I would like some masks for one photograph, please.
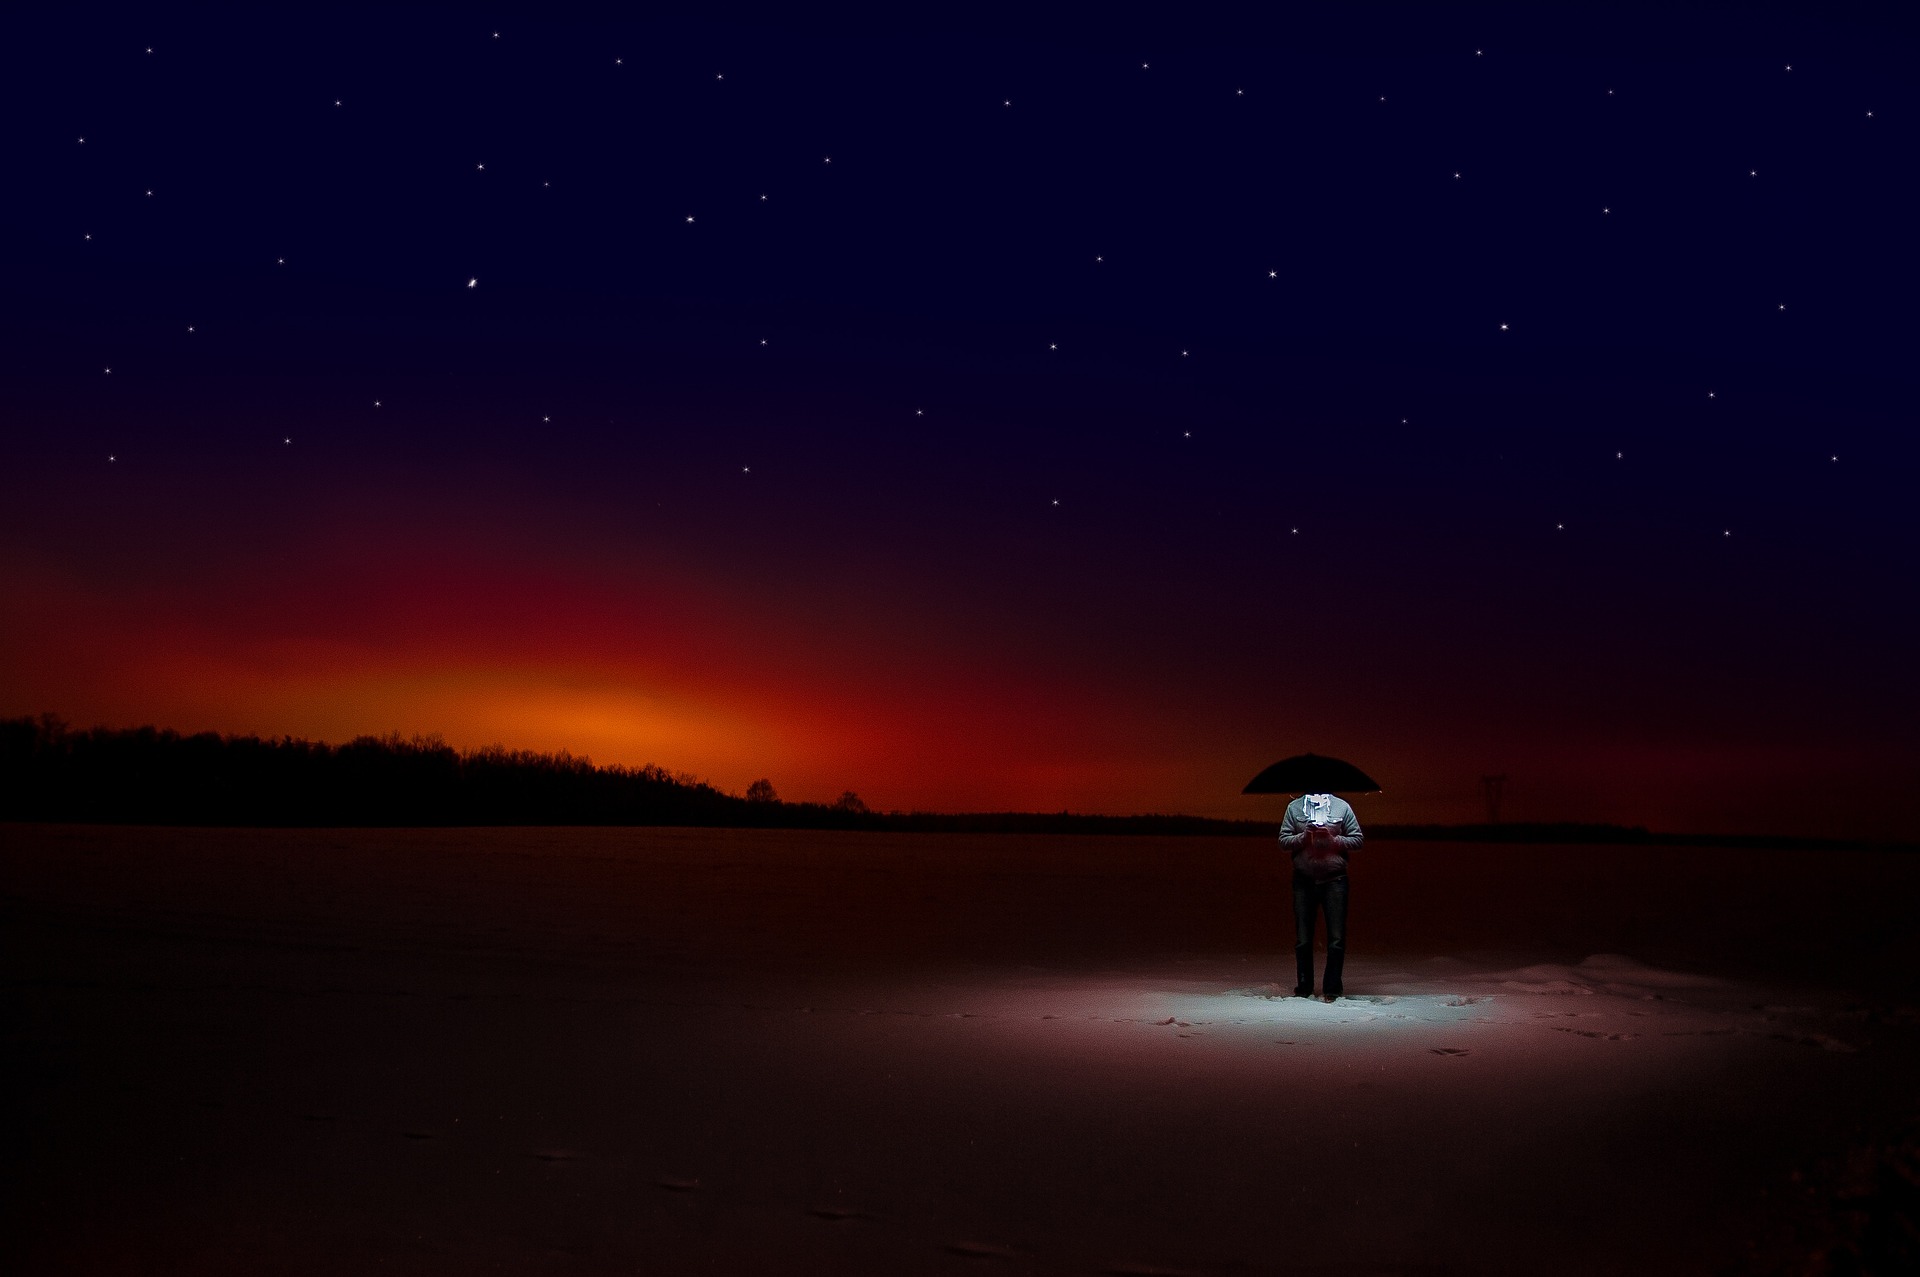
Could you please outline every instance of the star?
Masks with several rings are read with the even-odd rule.
[[[1182,357],[1186,357],[1190,354],[1187,350],[1183,350],[1180,352]]]
[[[1057,345],[1050,343],[1049,348],[1051,350],[1057,350]]]
[[[1060,502],[1056,499],[1051,501],[1051,506],[1058,506]]]
[[[476,169],[480,171],[484,171],[485,166],[483,162],[476,165]]]
[[[742,466],[742,473],[750,473],[750,467]]]
[[[290,437],[284,437],[283,440],[283,445],[290,445],[291,441]]]
[[[690,215],[685,218],[686,223],[691,224],[695,220],[693,216]]]
[[[374,401],[373,406],[377,408],[381,406],[381,401]]]
[[[543,423],[550,423],[552,417],[548,416],[542,416]]]
[[[1501,331],[1509,331],[1509,325],[1505,323],[1501,323],[1499,327]]]
[[[1295,527],[1290,529],[1291,534],[1298,535],[1299,531],[1299,528]]]
[[[1564,530],[1564,523],[1556,523],[1556,530]]]
[[[117,461],[117,457],[111,453],[108,458],[110,463]]]
[[[1730,530],[1723,530],[1723,537],[1730,537]]]
[[[477,286],[477,278],[470,278],[466,286],[470,289]]]
[[[1268,273],[1268,279],[1277,278],[1277,271],[1270,270]]]

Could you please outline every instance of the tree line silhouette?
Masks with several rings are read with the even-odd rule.
[[[253,826],[686,825],[915,831],[1272,834],[1272,822],[1224,821],[1185,816],[1103,816],[1033,813],[873,812],[851,789],[831,803],[781,802],[768,780],[755,781],[743,797],[726,792],[694,777],[657,767],[598,766],[581,756],[491,747],[461,752],[436,737],[364,736],[338,746],[295,738],[182,733],[153,727],[75,730],[53,715],[0,720],[0,819],[22,821]]]
[[[658,766],[597,766],[584,756],[490,747],[460,752],[437,737],[363,736],[338,746],[301,739],[182,733],[154,727],[76,730],[51,714],[0,720],[0,821],[253,826],[658,825],[879,830],[909,832],[1207,835],[1273,837],[1277,820],[1228,820],[1180,815],[1116,816],[1019,812],[953,813],[873,811],[850,789],[831,803],[782,802],[768,779],[755,780],[742,797]],[[1368,825],[1369,840],[1572,844],[1728,845],[1804,849],[1874,846],[1917,851],[1913,845],[1771,836],[1665,834],[1611,824],[1538,823],[1473,825]]]

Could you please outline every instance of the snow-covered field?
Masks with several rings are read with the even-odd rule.
[[[1356,863],[1346,999],[1293,1000],[1285,867],[1261,841],[657,830],[216,831],[0,826],[0,914],[8,1059],[5,1266],[19,1273],[1597,1273],[1797,1271],[1809,1249],[1864,1245],[1859,1217],[1900,1207],[1835,1201],[1897,1158],[1920,1113],[1913,915],[1920,859],[1862,853],[1375,844]]]

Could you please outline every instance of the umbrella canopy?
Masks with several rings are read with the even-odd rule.
[[[1244,794],[1297,793],[1377,793],[1381,788],[1373,779],[1353,765],[1342,760],[1309,753],[1282,760],[1265,769],[1243,788]]]

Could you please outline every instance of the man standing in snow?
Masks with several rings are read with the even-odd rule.
[[[1328,1003],[1341,995],[1348,897],[1348,856],[1363,845],[1363,833],[1351,805],[1335,795],[1322,793],[1297,796],[1287,808],[1279,836],[1280,845],[1291,853],[1294,872],[1292,882],[1296,930],[1296,996],[1312,997],[1314,979],[1313,943],[1317,913],[1325,913],[1327,930],[1327,961],[1321,990]]]

